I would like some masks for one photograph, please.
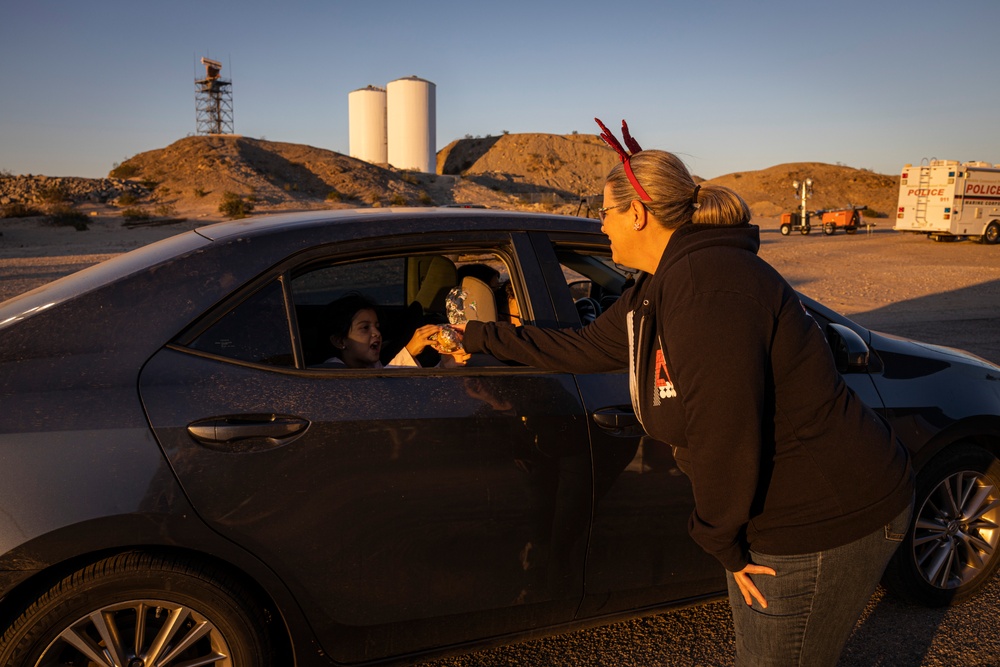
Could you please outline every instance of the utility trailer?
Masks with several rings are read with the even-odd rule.
[[[798,231],[805,236],[810,233],[812,227],[811,222],[815,213],[807,210],[804,223],[800,212],[782,213],[780,224],[780,233],[786,237],[794,230]]]
[[[838,227],[844,229],[847,234],[854,234],[857,230],[863,226],[874,226],[870,223],[867,223],[863,218],[861,212],[866,206],[853,206],[848,208],[833,210],[816,211],[821,217],[821,222],[824,235],[833,235]]]
[[[895,230],[922,233],[935,240],[957,240],[965,237],[988,244],[996,244],[1000,239],[1000,165],[983,162],[963,162],[943,160],[932,160],[919,166],[907,165],[902,169]]]

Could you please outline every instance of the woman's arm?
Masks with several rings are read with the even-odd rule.
[[[625,321],[626,305],[621,299],[591,324],[579,329],[548,329],[532,326],[515,327],[506,323],[470,321],[464,331],[463,344],[467,352],[487,352],[502,361],[513,361],[543,369],[575,373],[612,371],[626,367],[628,360],[628,334]]]

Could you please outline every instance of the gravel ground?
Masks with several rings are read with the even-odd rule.
[[[757,220],[762,228],[762,256],[775,266],[797,289],[872,329],[967,350],[1000,364],[1000,248],[964,242],[935,243],[922,236],[891,232],[891,222],[881,221],[872,233],[780,236],[774,220]],[[581,667],[614,665],[643,667],[733,665],[733,634],[727,603],[721,601],[603,627],[564,634],[424,664],[435,667]],[[995,623],[1000,614],[1000,580],[995,580],[979,595],[966,603],[944,610],[908,606],[876,592],[842,656],[841,666],[935,667],[959,665],[1000,666],[1000,636]],[[116,224],[114,228],[97,226],[86,233],[63,229],[34,230],[14,224],[0,225],[0,300],[181,229],[123,230]]]

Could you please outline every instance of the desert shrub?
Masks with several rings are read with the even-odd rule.
[[[866,218],[884,218],[888,217],[888,214],[874,210],[870,208],[866,207],[861,212],[862,216]]]
[[[176,210],[174,206],[166,203],[162,203],[157,206],[154,210],[156,215],[162,217],[171,217],[176,215]]]
[[[195,197],[200,198],[201,198],[205,197],[208,193],[203,189],[199,187],[193,189],[193,193]]]
[[[418,200],[421,205],[430,206],[434,203],[432,198],[426,191],[421,191],[419,195]]]
[[[40,189],[39,196],[42,202],[48,204],[60,204],[64,202],[68,199],[68,194],[63,186],[56,184],[49,184]]]
[[[155,190],[159,183],[159,182],[148,178],[140,181],[139,182],[142,186],[149,190]]]
[[[420,183],[420,180],[418,176],[412,172],[406,171],[401,175],[401,179],[405,182],[412,185],[416,185]]]
[[[146,211],[138,207],[129,207],[122,210],[121,214],[127,221],[131,222],[144,221],[150,219],[151,215]]]
[[[368,198],[369,201],[373,206],[381,204],[381,195],[378,193],[372,193]]]
[[[133,164],[118,164],[116,163],[111,171],[109,175],[113,178],[127,179],[136,176],[139,172],[139,168]]]
[[[219,212],[228,217],[237,219],[246,217],[252,211],[254,207],[252,203],[244,200],[239,194],[227,191],[223,193],[218,209]]]
[[[5,218],[16,218],[42,216],[45,213],[39,209],[20,202],[13,202],[0,209],[0,217]]]
[[[401,194],[395,194],[390,201],[390,206],[406,206],[407,202],[406,198]]]
[[[130,192],[126,192],[121,195],[117,198],[117,205],[127,207],[135,205],[138,201],[138,197],[134,194]]]
[[[86,215],[78,211],[67,205],[56,205],[51,208],[49,214],[49,219],[52,224],[59,226],[72,226],[78,231],[88,230],[88,221]]]
[[[335,190],[331,190],[325,197],[326,201],[338,203],[342,201],[343,197],[339,192]]]

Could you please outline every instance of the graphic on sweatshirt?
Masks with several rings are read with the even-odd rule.
[[[662,349],[656,349],[655,360],[656,366],[654,374],[654,385],[656,390],[653,396],[653,406],[659,406],[662,399],[673,398],[677,396],[677,393],[669,375]]]

